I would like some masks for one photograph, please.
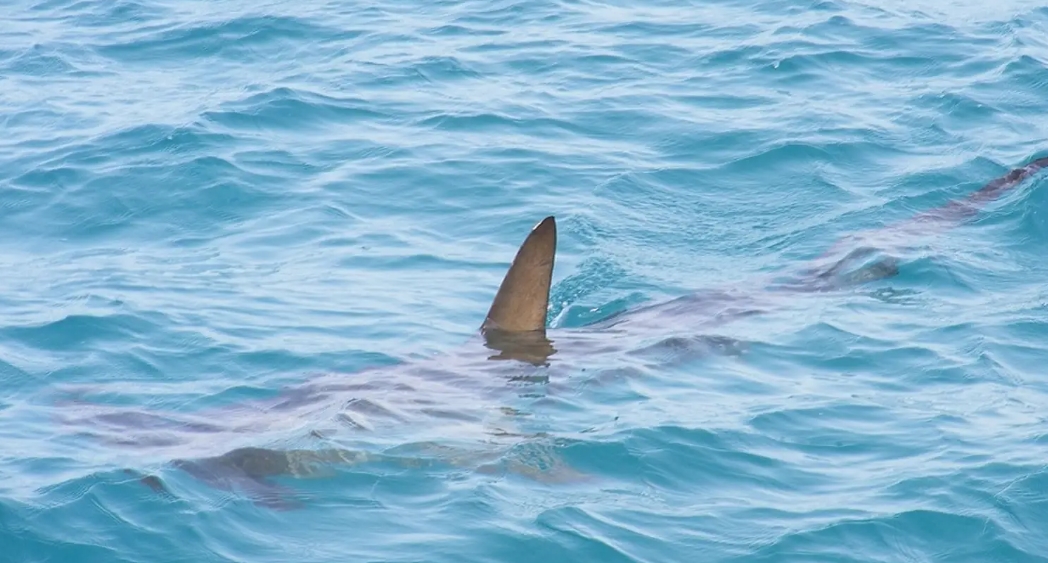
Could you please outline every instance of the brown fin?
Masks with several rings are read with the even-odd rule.
[[[500,330],[510,332],[536,331],[545,329],[550,289],[556,249],[556,224],[553,216],[548,216],[534,227],[519,249],[495,297],[481,330]]]

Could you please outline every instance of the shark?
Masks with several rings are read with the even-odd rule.
[[[528,387],[548,385],[555,374],[584,368],[594,357],[659,349],[690,354],[739,352],[746,344],[732,338],[713,336],[716,326],[763,313],[798,295],[835,291],[897,276],[900,259],[885,251],[922,235],[932,234],[962,222],[1048,166],[1048,156],[1013,169],[964,197],[878,230],[848,237],[791,275],[768,284],[762,294],[741,294],[730,290],[707,290],[618,312],[581,328],[551,329],[547,321],[557,246],[557,220],[551,215],[539,220],[522,241],[474,337],[454,352],[418,361],[379,366],[354,373],[319,376],[286,388],[273,397],[207,412],[157,414],[126,407],[88,407],[80,400],[75,423],[88,423],[105,431],[92,436],[135,447],[151,446],[166,454],[178,454],[168,465],[222,490],[246,492],[256,503],[275,508],[294,507],[293,491],[277,482],[282,477],[303,478],[331,476],[333,466],[389,462],[405,466],[444,463],[497,471],[499,451],[455,446],[463,443],[521,439],[529,435],[500,425],[515,414],[497,404],[508,383]],[[432,427],[428,441],[376,450],[327,441],[332,428],[357,436],[375,436],[397,424],[414,422]],[[305,435],[329,445],[322,447],[268,448],[250,442],[260,434],[301,428],[302,421],[326,421],[328,430],[310,427]],[[541,459],[542,471],[519,464],[513,470],[542,478],[574,478],[580,476],[549,455]],[[126,470],[156,492],[168,491],[158,475]],[[185,456],[186,451],[205,455]]]

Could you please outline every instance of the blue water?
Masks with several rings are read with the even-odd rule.
[[[882,229],[966,194],[1048,149],[1048,9],[1024,2],[727,1],[676,3],[546,1],[314,3],[181,0],[7,0],[0,10],[0,556],[3,562],[682,561],[1048,561],[1048,174],[1026,181],[961,225],[919,238],[895,238]],[[316,377],[378,382],[397,365],[452,354],[473,336],[518,244],[533,224],[550,213],[559,221],[559,246],[549,318],[553,336],[629,308],[712,287],[760,293],[762,280],[803,267],[850,233],[885,233],[877,250],[900,260],[897,277],[783,301],[779,311],[702,331],[675,323],[665,337],[691,334],[741,343],[727,352],[692,354],[605,336],[609,351],[560,371],[554,355],[546,384],[492,381],[482,394],[431,394],[436,404],[471,416],[395,416],[400,394],[374,400],[372,419],[351,420],[337,412],[353,393],[336,394],[312,411],[246,413],[235,409]],[[236,448],[314,449],[334,444],[397,459],[332,465],[311,478],[276,477],[287,504],[260,503],[249,486],[214,487],[172,466],[172,459],[217,457]],[[164,484],[156,490],[137,476],[149,474]]]

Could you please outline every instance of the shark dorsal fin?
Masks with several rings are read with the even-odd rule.
[[[514,332],[536,331],[545,329],[550,289],[556,249],[556,223],[553,216],[548,216],[535,226],[520,247],[496,295],[481,329]]]

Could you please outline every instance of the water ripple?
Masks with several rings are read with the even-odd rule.
[[[954,229],[904,229],[910,217],[956,199],[1048,149],[1048,10],[1019,3],[987,4],[759,0],[679,4],[508,0],[360,5],[131,0],[14,0],[0,17],[0,380],[0,547],[17,561],[553,560],[606,561],[1042,561],[1046,552],[1045,385],[1045,178],[1032,178]],[[495,362],[460,362],[522,235],[548,213],[559,217],[559,252],[549,320],[564,354],[544,368]],[[655,316],[650,332],[578,336],[572,331],[655,302],[708,288],[760,299],[760,313],[715,325],[719,292],[691,302],[714,317]],[[883,262],[898,269],[892,278],[807,294],[768,293],[764,283],[827,267],[856,249],[866,249],[847,272]],[[393,367],[447,353],[418,368]]]

